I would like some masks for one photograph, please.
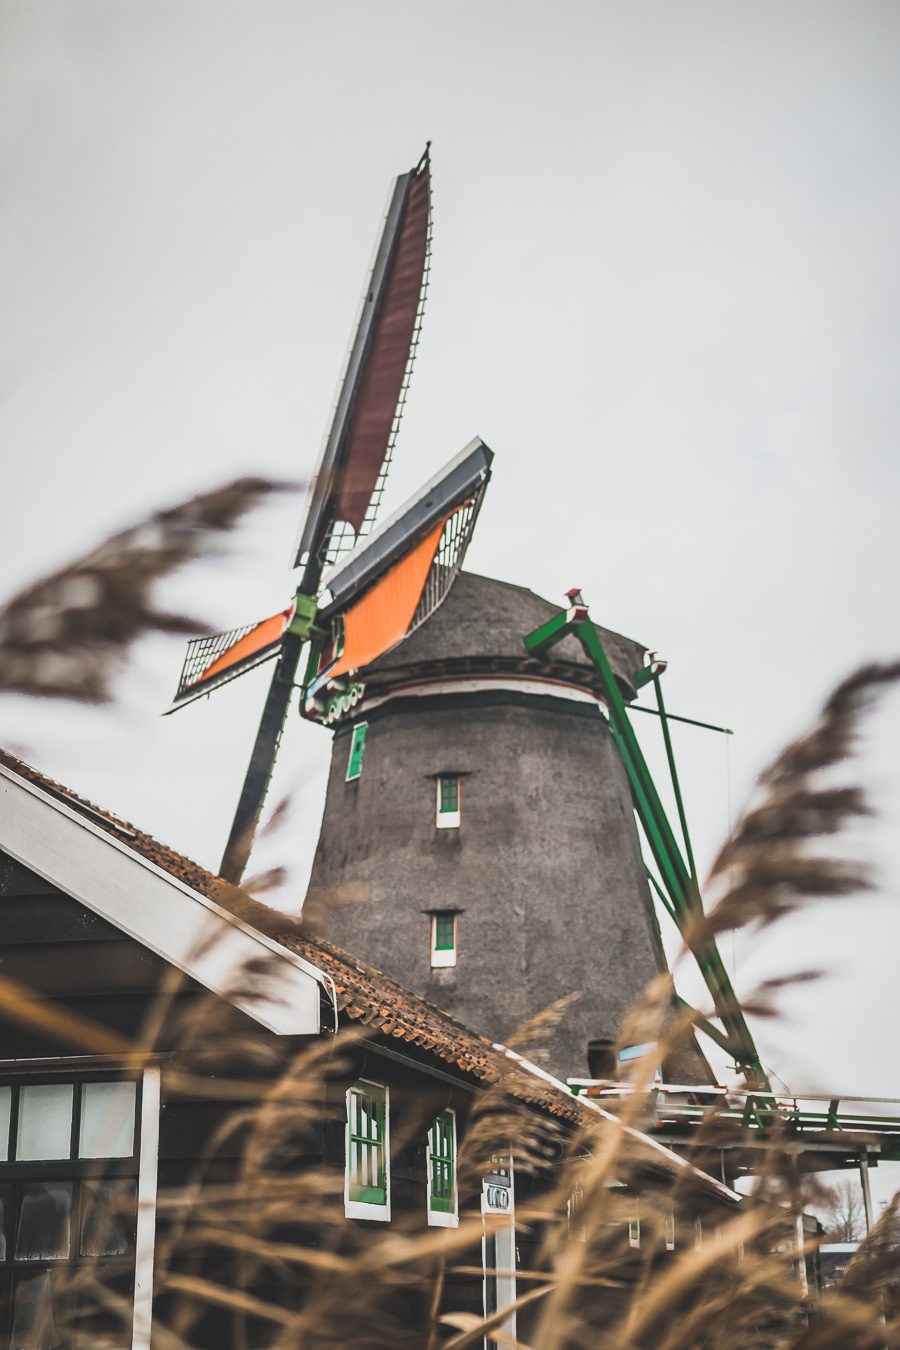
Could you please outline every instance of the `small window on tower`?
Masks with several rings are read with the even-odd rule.
[[[439,911],[431,914],[431,968],[456,966],[457,961],[457,913],[453,911]]]
[[[350,751],[346,776],[346,781],[351,781],[357,779],[361,776],[363,757],[367,731],[367,723],[363,722],[355,726],[352,733]]]
[[[458,828],[460,824],[460,781],[458,775],[440,775],[437,779],[437,803],[436,822],[437,828]]]

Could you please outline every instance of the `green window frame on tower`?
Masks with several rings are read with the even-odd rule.
[[[441,1112],[435,1119],[429,1131],[427,1151],[428,1195],[428,1220],[431,1225],[454,1226],[458,1223],[456,1180],[456,1125],[455,1112],[449,1108]]]
[[[439,774],[436,780],[436,822],[437,828],[459,828],[461,817],[460,811],[461,801],[460,778],[458,774]]]
[[[454,911],[441,911],[436,913],[434,917],[435,931],[435,937],[434,946],[436,951],[453,949],[456,944],[456,916]]]
[[[353,728],[346,777],[347,782],[358,779],[361,775],[368,726],[367,722],[360,722]]]
[[[346,1094],[347,1121],[346,1130],[345,1211],[348,1217],[389,1219],[389,1142],[388,1089],[384,1086],[361,1080],[349,1087]]]
[[[430,916],[430,963],[432,968],[456,966],[457,961],[458,911],[447,910],[445,911],[433,911]]]

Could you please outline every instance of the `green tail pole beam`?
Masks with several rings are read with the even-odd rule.
[[[692,877],[696,878],[696,870],[685,811],[675,761],[659,673],[656,673],[653,680],[671,780],[689,868]]]
[[[649,882],[658,899],[672,919],[677,922],[676,914],[667,894],[648,867],[645,870]]]
[[[611,732],[626,771],[640,823],[670,902],[666,906],[686,941],[692,924],[703,913],[671,743],[666,734],[666,747],[689,862],[683,857],[630,720],[598,631],[582,605],[561,612],[523,640],[528,653],[539,656],[570,633],[576,636],[598,673],[606,702]],[[688,942],[712,997],[717,1016],[725,1029],[724,1034],[700,1017],[697,1025],[731,1055],[753,1087],[768,1088],[768,1081],[724,965],[713,940],[699,946]],[[664,729],[666,721],[664,703],[660,702],[660,716]],[[639,683],[643,684],[655,677],[651,671]]]

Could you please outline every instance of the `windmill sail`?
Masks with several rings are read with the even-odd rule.
[[[294,614],[294,605],[267,619],[226,632],[200,637],[189,642],[177,691],[169,712],[208,693],[278,654],[281,648],[283,635]]]
[[[431,226],[430,164],[428,146],[417,167],[398,178],[394,186],[330,428],[310,492],[294,566],[302,567],[297,596],[297,604],[317,598],[324,567],[348,532],[352,543],[374,519],[398,428],[421,323],[427,280]],[[286,625],[278,649],[278,657],[220,870],[225,879],[239,883],[252,845],[294,689],[303,645],[302,637]]]
[[[396,180],[336,403],[335,412],[309,496],[307,510],[294,565],[307,567],[302,589],[309,592],[328,556],[337,550],[348,526],[350,543],[374,521],[397,432],[419,334],[427,284],[431,226],[430,165],[427,149],[418,166]]]

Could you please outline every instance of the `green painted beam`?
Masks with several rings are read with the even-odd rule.
[[[295,612],[287,630],[304,641],[308,638],[312,629],[318,610],[316,597],[297,591],[294,597]]]
[[[667,711],[666,716],[669,722],[677,722],[721,733],[730,736],[734,734],[732,729],[679,715],[673,714]],[[631,703],[626,705],[629,714],[637,712],[660,718],[660,713],[655,709]],[[648,680],[641,682],[647,684]],[[649,678],[653,678],[652,674]]]
[[[564,638],[573,629],[573,621],[569,620],[569,611],[562,611],[539,628],[524,638],[524,644],[529,654],[540,655]]]
[[[735,1048],[726,1033],[712,1023],[683,999],[678,997],[677,1002],[680,1008],[689,1014],[693,1024],[729,1055],[735,1055]]]
[[[687,831],[687,824],[670,741],[667,736],[667,750],[685,842],[687,861],[681,851],[628,716],[626,705],[610,665],[597,628],[582,609],[578,612],[562,611],[523,640],[527,651],[538,656],[571,632],[578,637],[583,649],[597,670],[606,702],[611,732],[622,759],[631,788],[637,814],[669,902],[666,906],[683,936],[690,931],[689,924],[703,913]],[[753,1086],[768,1089],[768,1081],[726,970],[714,941],[699,947],[689,944],[708,988],[724,1032],[704,1020],[701,1029],[732,1056]],[[656,676],[649,666],[637,683],[645,684]],[[665,728],[666,717],[664,703],[660,702],[660,717]]]
[[[689,870],[692,878],[696,879],[696,870],[685,811],[668,724],[668,719],[658,673],[653,681],[657,699],[659,716],[670,773]]]

